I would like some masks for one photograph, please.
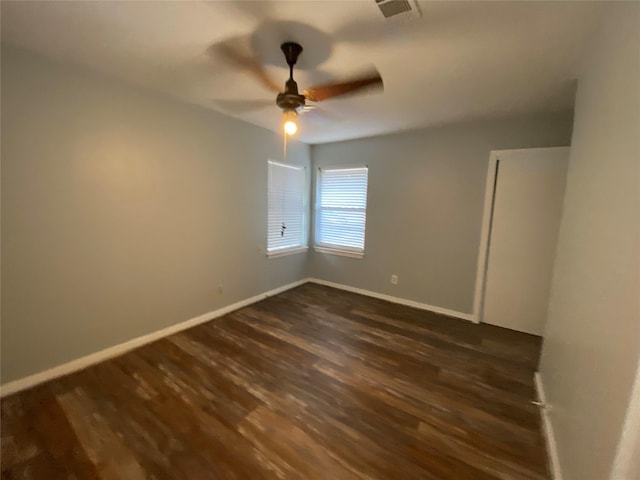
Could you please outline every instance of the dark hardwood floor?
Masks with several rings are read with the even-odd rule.
[[[530,403],[534,398],[533,374],[538,360],[541,338],[486,325],[477,325],[314,284],[307,284],[194,328],[161,340],[117,358],[2,400],[2,479],[306,479],[431,479],[435,480],[548,479],[538,408]]]

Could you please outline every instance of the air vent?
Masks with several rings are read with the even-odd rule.
[[[385,18],[389,18],[399,16],[398,18],[415,17],[420,17],[420,11],[414,0],[375,0],[378,7]]]

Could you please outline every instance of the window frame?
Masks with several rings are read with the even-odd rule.
[[[267,224],[266,229],[266,246],[265,250],[267,258],[276,258],[290,255],[308,251],[308,199],[307,176],[307,167],[304,165],[289,164],[269,159],[267,161],[267,211],[266,220]],[[301,208],[300,212],[301,218],[301,234],[300,243],[296,245],[283,247],[269,248],[269,223],[271,198],[271,178],[270,171],[271,165],[298,170],[302,172],[301,199]]]
[[[323,168],[319,166],[316,172],[315,187],[314,226],[314,243],[313,247],[315,252],[324,253],[360,259],[365,256],[366,240],[366,233],[368,202],[369,166],[362,164],[352,165],[330,166]],[[351,170],[355,169],[366,169],[366,174],[365,207],[346,207],[342,209],[338,207],[323,207],[328,210],[350,210],[353,211],[364,212],[364,223],[362,235],[363,241],[363,248],[346,245],[323,243],[318,242],[318,235],[321,215],[319,213],[322,208],[321,204],[322,192],[322,171]]]

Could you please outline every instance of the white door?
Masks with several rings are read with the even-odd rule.
[[[569,152],[569,147],[495,152],[497,157],[493,211],[489,239],[483,322],[537,335],[542,335],[545,324],[549,292],[565,187]]]

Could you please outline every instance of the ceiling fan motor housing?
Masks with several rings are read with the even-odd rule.
[[[289,79],[285,85],[285,91],[277,95],[276,103],[282,110],[299,110],[305,106],[305,97],[299,94],[296,82],[292,79]]]

